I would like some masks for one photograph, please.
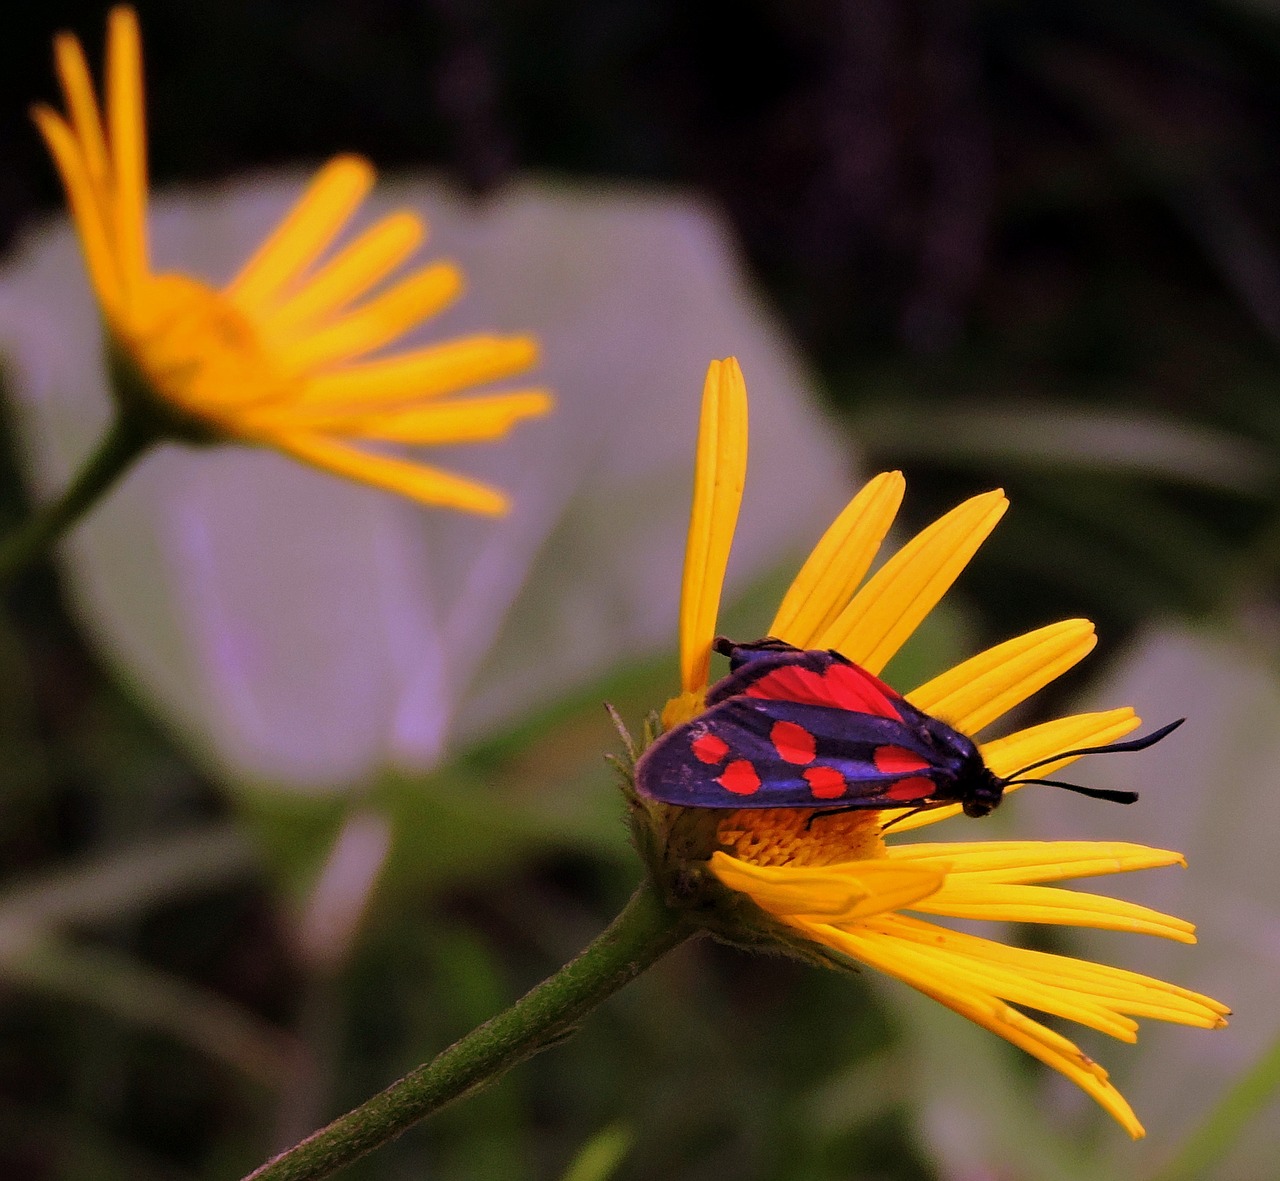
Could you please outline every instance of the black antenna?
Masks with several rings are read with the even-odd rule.
[[[1018,784],[1044,785],[1062,788],[1092,798],[1125,804],[1132,804],[1139,798],[1137,792],[1091,788],[1062,781],[1043,779],[1026,779],[1014,781]],[[1011,785],[1006,783],[1006,787]]]
[[[1035,778],[1019,778],[1027,772],[1063,759],[1103,753],[1121,753],[1145,750],[1163,739],[1184,723],[1183,717],[1149,734],[1135,739],[1098,746],[1068,750],[1037,761],[1024,767],[1002,782],[1003,787],[1027,784],[1053,786],[1092,798],[1125,804],[1132,804],[1139,798],[1136,792],[1092,788],[1058,780]]]
[[[1044,780],[1026,780],[1018,778],[1035,769],[1064,759],[1096,754],[1134,752],[1144,750],[1162,740],[1184,723],[1186,719],[1181,718],[1147,735],[1134,739],[1100,746],[1081,748],[1061,752],[1034,762],[1025,766],[1003,781],[1006,786],[1016,783],[1044,783],[1080,791],[1084,794],[1094,794],[1096,789],[1082,789],[1077,786]],[[1111,793],[1128,796],[1133,793]],[[1112,798],[1109,794],[1098,798]]]

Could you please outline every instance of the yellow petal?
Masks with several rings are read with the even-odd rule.
[[[119,317],[123,301],[121,278],[112,245],[106,210],[98,201],[82,154],[69,126],[49,107],[38,105],[32,108],[32,116],[51,153],[62,180],[91,281],[102,309],[109,320]]]
[[[126,300],[136,291],[148,268],[146,229],[147,175],[145,125],[140,34],[136,14],[130,6],[117,6],[109,13],[105,89],[109,147],[114,185],[113,204],[116,253]]]
[[[1097,713],[1073,715],[1043,723],[978,745],[987,765],[997,776],[1009,777],[1028,765],[1063,751],[1108,744],[1126,735],[1142,723],[1131,708],[1123,707]],[[1075,759],[1063,759],[1036,769],[1036,777],[1046,777]]]
[[[1203,1028],[1221,1028],[1230,1009],[1215,1000],[1176,985],[1122,969],[1062,955],[1011,946],[947,928],[904,914],[877,917],[875,929],[892,933],[894,939],[957,957],[997,964],[1023,977],[1102,1001],[1119,1012],[1137,1016],[1150,1015],[1166,1021]]]
[[[504,437],[518,422],[545,416],[553,410],[555,403],[553,396],[545,390],[530,390],[484,396],[438,401],[417,409],[372,415],[343,430],[347,435],[417,445],[441,445],[495,440]]]
[[[990,883],[1028,884],[1043,881],[1058,881],[1170,866],[1186,866],[1181,853],[1123,842],[1075,841],[1012,841],[936,842],[886,846],[885,854],[890,860],[938,862],[950,865],[949,879],[979,880]]]
[[[96,202],[103,208],[109,203],[110,171],[105,137],[89,68],[79,41],[70,34],[60,33],[54,39],[55,64],[67,106],[68,120],[83,157],[86,173],[93,187]]]
[[[208,427],[213,435],[269,445],[318,467],[431,504],[490,514],[506,512],[507,498],[487,485],[409,461],[350,447],[342,436],[415,445],[498,439],[518,421],[547,413],[553,402],[545,390],[521,389],[472,398],[438,399],[529,366],[538,353],[531,339],[478,336],[357,366],[337,364],[387,346],[453,297],[462,282],[456,268],[446,263],[425,267],[380,292],[379,286],[408,256],[425,235],[421,220],[404,210],[382,218],[306,281],[374,183],[373,168],[357,156],[338,156],[321,169],[286,216],[223,293],[182,273],[153,275],[149,269],[146,224],[147,169],[141,38],[134,9],[118,5],[109,15],[103,104],[100,112],[89,67],[76,38],[63,34],[55,38],[55,63],[68,115],[37,105],[32,114],[63,181],[88,270],[110,337],[157,394]],[[318,366],[331,369],[313,382],[306,380]]]
[[[369,410],[451,393],[482,383],[503,379],[536,363],[539,347],[531,337],[501,337],[476,335],[378,360],[343,367],[333,372],[315,375],[308,380],[302,401],[308,406],[339,406]]]
[[[1126,707],[1103,712],[1068,716],[1032,727],[978,745],[988,767],[998,776],[1007,777],[1026,765],[1061,751],[1110,743],[1118,739],[1141,723],[1132,709]],[[889,832],[899,835],[961,814],[961,805],[947,805],[912,814],[894,823]],[[1074,759],[1064,759],[1039,769],[1036,774],[1044,778]],[[1007,791],[1020,790],[1015,785]]]
[[[424,504],[489,515],[502,515],[509,509],[509,501],[503,494],[487,485],[422,464],[369,453],[321,436],[293,433],[277,435],[263,435],[262,441],[307,463],[327,471],[409,497]]]
[[[1007,509],[1009,503],[999,489],[970,499],[918,534],[897,553],[869,580],[835,622],[819,636],[817,647],[834,648],[872,673],[879,673],[933,607],[938,603]]]
[[[462,287],[462,277],[457,268],[450,263],[436,263],[421,269],[360,306],[289,343],[277,345],[276,353],[281,367],[290,373],[304,374],[370,353],[398,339],[409,330],[440,311],[456,298]]]
[[[360,298],[410,257],[426,235],[419,217],[400,210],[382,219],[343,249],[306,281],[298,291],[261,319],[260,327],[264,334],[277,340],[296,335],[307,326]]]
[[[1073,1021],[1126,1042],[1136,1041],[1137,1022],[1103,998],[1022,972],[999,960],[976,954],[963,954],[938,943],[905,938],[902,916],[886,916],[870,927],[850,932],[871,942],[892,943],[894,955],[905,963],[913,963],[923,972],[933,972],[954,989],[1034,1009]],[[917,921],[913,930],[932,934],[946,929]]]
[[[767,633],[801,648],[812,648],[845,607],[871,565],[899,509],[906,485],[900,472],[881,473],[862,488],[823,536],[790,586]]]
[[[710,859],[711,869],[725,886],[751,897],[763,909],[779,916],[802,915],[820,917],[829,922],[852,923],[923,900],[939,888],[945,880],[945,867],[900,865],[883,860],[853,862],[816,868],[758,866],[716,851]]]
[[[1046,886],[982,882],[949,878],[945,886],[912,908],[922,912],[965,919],[1065,925],[1124,931],[1161,937],[1184,943],[1195,943],[1194,927],[1191,923],[1136,904],[1104,896]]]
[[[365,198],[374,183],[374,169],[365,159],[343,154],[334,158],[319,170],[303,195],[245,265],[239,274],[226,289],[225,294],[252,316],[263,312],[304,271],[309,268],[337,235]]]
[[[1028,1052],[1072,1081],[1102,1106],[1136,1138],[1145,1134],[1130,1107],[1110,1083],[1105,1070],[1082,1053],[1074,1044],[982,990],[954,986],[945,974],[949,962],[942,956],[924,962],[911,948],[889,935],[842,931],[828,925],[808,924],[811,937],[899,979],[947,1007]]]
[[[680,610],[680,654],[681,686],[684,693],[697,694],[708,684],[710,655],[725,572],[744,486],[747,455],[747,408],[745,383],[736,359],[711,362],[705,381],[696,457],[694,489],[683,574]]]
[[[972,735],[1025,700],[1080,661],[1096,644],[1092,622],[1076,619],[1050,625],[998,645],[966,661],[906,695],[908,701],[925,712],[942,719],[965,734]]]
[[[549,413],[555,404],[551,394],[538,389],[499,394],[429,401],[425,406],[378,412],[308,410],[287,403],[244,414],[241,420],[246,431],[296,430],[419,445],[439,445],[485,441],[504,437],[517,422]]]

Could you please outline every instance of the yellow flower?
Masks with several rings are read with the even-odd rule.
[[[192,439],[231,439],[275,448],[311,465],[432,504],[481,513],[503,513],[506,497],[487,485],[424,465],[369,451],[351,442],[436,445],[497,439],[521,419],[547,413],[552,398],[540,389],[458,397],[470,387],[510,376],[534,363],[537,348],[531,338],[479,335],[390,355],[375,355],[455,299],[462,277],[452,263],[429,264],[377,290],[408,258],[424,238],[424,223],[408,210],[389,214],[320,263],[374,184],[374,169],[358,156],[337,156],[320,170],[294,208],[221,292],[189,276],[150,270],[146,225],[147,182],[140,35],[134,10],[117,6],[109,17],[102,117],[82,48],[69,33],[55,38],[55,61],[66,104],[66,116],[40,104],[32,112],[62,179],[115,361],[125,363],[117,391],[126,412],[143,399],[151,416],[165,419],[165,434]]]
[[[1065,1038],[1013,1006],[1067,1018],[1129,1042],[1136,1040],[1137,1016],[1208,1028],[1223,1026],[1228,1009],[1208,997],[1134,973],[1061,955],[1015,948],[938,925],[916,915],[1098,927],[1195,942],[1191,924],[1124,901],[1045,885],[1049,882],[1185,863],[1178,853],[1115,842],[972,841],[934,844],[885,842],[959,812],[956,804],[917,813],[850,811],[811,824],[809,809],[738,810],[720,815],[709,865],[719,882],[772,916],[789,943],[853,959],[887,972],[1025,1050],[1077,1083],[1137,1138],[1144,1130],[1103,1069]],[[834,649],[877,675],[954,581],[1008,507],[999,490],[972,498],[924,530],[864,580],[901,504],[905,481],[896,472],[879,475],[863,488],[822,538],[789,589],[767,633],[803,649]],[[681,603],[681,692],[663,711],[667,728],[688,720],[702,710],[721,589],[745,475],[747,426],[746,389],[737,361],[712,362],[706,381]],[[905,694],[909,702],[967,734],[976,734],[1083,658],[1095,644],[1091,623],[1070,619],[1000,644]],[[987,765],[999,776],[1061,751],[1113,741],[1140,724],[1133,711],[1126,708],[1062,718],[978,743]]]

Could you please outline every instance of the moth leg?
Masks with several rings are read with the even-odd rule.
[[[807,832],[817,819],[845,814],[850,812],[872,810],[863,805],[851,804],[842,806],[814,810],[806,822],[804,827]],[[910,809],[903,814],[884,826],[885,829],[919,812],[927,810],[934,805],[926,803],[913,806],[905,804],[896,806]],[[874,810],[885,811],[892,810],[892,806],[882,806]]]
[[[882,833],[897,824],[919,813],[927,811],[936,805],[926,803],[918,805],[905,812],[901,815],[897,816],[882,826]]]

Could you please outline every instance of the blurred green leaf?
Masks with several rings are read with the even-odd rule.
[[[1255,1063],[1238,1077],[1201,1124],[1183,1142],[1166,1165],[1155,1172],[1150,1181],[1191,1181],[1211,1175],[1221,1160],[1229,1154],[1242,1132],[1280,1092],[1280,1039],[1264,1050]]]
[[[132,1027],[153,1030],[193,1047],[265,1086],[277,1087],[287,1075],[300,1048],[289,1034],[274,1028],[247,1011],[202,988],[196,987],[110,949],[47,936],[34,939],[19,953],[6,955],[0,965],[0,973],[10,984],[102,1009]]]
[[[626,1125],[618,1123],[603,1128],[585,1143],[562,1177],[560,1181],[607,1181],[615,1173],[634,1146],[635,1135]]]
[[[1224,604],[1240,581],[1225,576],[1239,570],[1239,550],[1210,525],[1142,483],[1121,483],[1100,477],[1073,481],[1068,485],[1046,482],[1018,499],[1009,519],[984,548],[977,577],[989,584],[997,578],[1009,583],[1035,578],[1056,583],[1063,596],[1085,604],[1100,598],[1108,603],[1109,614],[1140,620],[1156,606],[1191,616],[1203,616]]]
[[[244,878],[257,871],[260,862],[252,844],[235,825],[217,825],[150,841],[136,848],[103,855],[22,883],[0,894],[0,959],[22,954],[32,941],[38,941],[49,931],[72,924],[92,923],[133,916],[146,908]]]
[[[949,467],[975,467],[987,471],[1014,470],[1103,472],[1171,481],[1256,498],[1275,496],[1280,467],[1273,451],[1246,438],[1175,417],[1112,409],[1093,409],[1042,399],[1017,403],[990,400],[944,406],[898,399],[853,412],[850,422],[857,438],[871,450],[900,457],[905,462],[927,460],[944,463]]]
[[[446,1114],[453,1125],[452,1148],[439,1164],[442,1175],[472,1178],[476,1181],[520,1181],[534,1176],[526,1140],[529,1129],[526,1085],[517,1072],[475,1094]],[[435,986],[447,1023],[461,1034],[473,1030],[508,1005],[513,997],[504,966],[489,942],[473,932],[455,928],[440,932],[430,948],[431,966],[436,977]]]

